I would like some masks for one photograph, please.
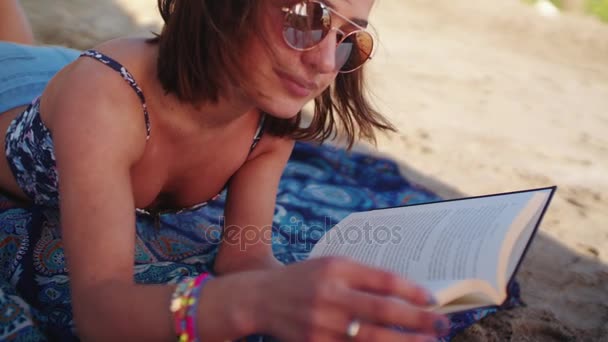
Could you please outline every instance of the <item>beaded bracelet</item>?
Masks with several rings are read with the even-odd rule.
[[[174,317],[175,331],[179,342],[199,342],[196,333],[195,320],[197,308],[197,304],[202,288],[207,281],[213,278],[210,274],[206,273],[195,277],[185,278],[179,282],[172,296],[170,309]]]

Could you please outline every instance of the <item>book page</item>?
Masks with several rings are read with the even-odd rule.
[[[457,300],[459,304],[472,304],[480,306],[495,304],[496,300],[496,291],[491,287],[489,283],[483,280],[473,279],[467,279],[469,280],[453,281],[435,281],[425,284],[427,289],[434,295],[438,303],[438,307],[445,307],[449,305],[455,305]]]
[[[436,203],[351,214],[325,235],[313,249],[311,257],[330,255],[347,256],[364,263],[390,270],[421,283],[453,281],[479,278],[487,281],[497,289],[497,267],[500,248],[510,224],[531,197],[533,192],[519,193]]]
[[[531,219],[527,223],[521,232],[515,236],[511,237],[505,241],[505,245],[503,246],[504,252],[508,254],[508,257],[504,257],[509,263],[503,261],[499,267],[499,271],[505,270],[500,275],[500,282],[506,284],[511,278],[516,269],[519,264],[526,247],[530,240],[532,234],[539,221],[544,208],[551,194],[551,190],[547,190],[535,193],[533,201],[538,204],[533,208],[533,214]]]

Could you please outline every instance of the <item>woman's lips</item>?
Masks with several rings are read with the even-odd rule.
[[[308,81],[304,79],[297,77],[281,71],[276,71],[284,86],[288,91],[291,94],[297,97],[306,97],[310,96],[313,91],[317,86],[315,82]]]

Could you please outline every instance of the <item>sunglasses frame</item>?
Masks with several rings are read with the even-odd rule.
[[[360,32],[370,35],[372,48],[367,58],[360,65],[353,69],[345,71],[338,70],[338,73],[349,73],[357,70],[370,60],[371,60],[374,54],[376,46],[376,37],[364,27],[363,27],[322,2],[315,0],[305,0],[288,7],[286,6],[282,7],[281,10],[285,15],[284,22],[283,38],[287,45],[294,50],[303,52],[312,50],[322,43],[332,29],[344,36],[340,40],[336,42],[336,46],[338,46],[342,43],[349,37]],[[327,10],[330,14],[330,27],[326,35],[318,42],[307,48],[299,48],[291,44],[285,35],[285,29],[289,27],[285,24],[288,16],[294,14],[293,8],[297,5],[303,3],[314,3],[319,5],[323,10]],[[331,26],[331,14],[335,15],[356,28],[357,29],[346,33],[337,27]]]

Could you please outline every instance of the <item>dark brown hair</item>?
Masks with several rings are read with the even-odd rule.
[[[225,89],[226,84],[242,86],[245,90],[255,89],[255,85],[247,84],[239,75],[243,74],[241,63],[243,48],[255,33],[264,32],[261,28],[263,4],[272,1],[295,2],[291,0],[158,0],[159,10],[165,24],[160,34],[149,41],[159,44],[157,74],[165,91],[176,95],[180,100],[193,103],[207,102],[217,102]],[[375,130],[395,130],[389,121],[373,108],[364,93],[364,67],[347,74],[339,74],[332,85],[315,99],[314,114],[309,126],[301,127],[302,111],[292,119],[279,119],[270,115],[266,123],[266,131],[272,134],[302,140],[312,140],[320,142],[338,135],[338,131],[342,131],[350,148],[359,137],[375,143]]]

